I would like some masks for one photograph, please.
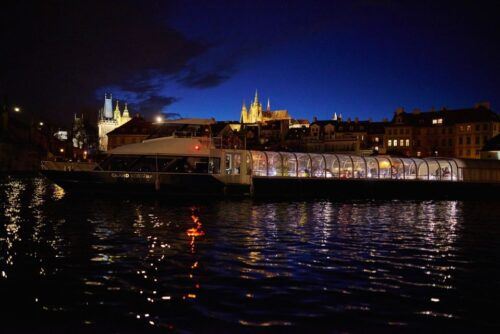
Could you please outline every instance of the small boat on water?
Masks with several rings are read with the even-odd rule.
[[[107,152],[107,156],[102,162],[90,164],[82,163],[42,161],[42,174],[69,192],[107,192],[160,194],[173,197],[230,195],[272,197],[322,196],[376,198],[450,198],[496,196],[500,187],[500,161],[463,160],[450,158],[409,158],[385,156],[359,156],[353,155],[258,151],[223,148],[218,139],[195,132],[189,133],[184,132],[169,136],[146,140],[142,142],[117,147]]]

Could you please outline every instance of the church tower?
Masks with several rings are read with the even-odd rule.
[[[121,113],[119,107],[119,102],[117,99],[116,104],[113,117],[116,122],[120,125],[121,123]]]
[[[116,104],[114,111],[113,112],[112,105],[112,96],[105,94],[104,107],[100,109],[97,127],[98,125],[99,149],[101,151],[107,151],[108,142],[108,138],[107,134],[112,131],[116,128],[128,122],[131,118],[128,109],[127,104],[125,104],[125,110],[121,113],[118,100]]]
[[[126,102],[125,104],[125,108],[121,117],[121,124],[124,124],[128,122],[131,118],[128,110],[128,106]]]
[[[104,118],[111,119],[113,118],[112,105],[112,96],[110,93],[109,98],[106,93],[105,95],[105,99],[103,112],[102,117]]]
[[[258,92],[256,89],[254,100],[251,105],[250,108],[249,112],[248,123],[254,123],[261,122],[262,120],[262,105],[259,101],[258,96]]]
[[[285,109],[275,110],[271,110],[270,98],[267,99],[267,105],[265,110],[263,110],[263,107],[259,100],[258,92],[256,89],[254,98],[250,105],[248,109],[244,101],[243,102],[240,119],[240,123],[252,124],[259,123],[265,123],[269,121],[287,121],[290,125],[291,118],[288,112],[289,111]]]
[[[240,121],[240,123],[248,123],[248,112],[245,101],[243,101],[241,112]]]

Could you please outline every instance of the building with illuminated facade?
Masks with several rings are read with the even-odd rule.
[[[391,123],[386,126],[385,133],[385,141],[387,149],[387,153],[419,157],[438,156],[477,159],[481,158],[481,150],[486,143],[500,132],[500,118],[498,114],[491,110],[489,103],[480,103],[472,108],[468,108],[451,110],[444,108],[438,111],[423,112],[416,110],[410,113],[406,112],[401,108],[397,109]]]
[[[263,110],[262,104],[259,101],[258,97],[258,93],[256,90],[253,102],[252,102],[247,110],[246,103],[243,103],[241,111],[240,122],[244,124],[261,123],[269,121],[280,121],[285,120],[290,122],[291,118],[287,110],[277,110],[271,111],[270,101],[268,98],[266,110]]]
[[[357,117],[353,122],[350,118],[345,121],[340,117],[335,117],[331,120],[314,120],[309,127],[309,133],[304,137],[305,141],[305,151],[310,152],[344,152],[368,155],[375,153],[385,153],[384,140],[383,142],[385,126],[389,123],[385,122],[374,122],[370,120],[360,121]]]
[[[99,151],[107,151],[108,147],[108,134],[115,129],[128,122],[131,118],[129,114],[128,108],[125,102],[125,107],[122,114],[120,109],[118,99],[116,102],[116,106],[113,112],[112,105],[112,96],[106,94],[103,108],[99,110],[98,121],[97,125],[98,131]]]

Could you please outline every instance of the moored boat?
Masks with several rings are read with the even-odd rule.
[[[448,158],[413,158],[382,156],[361,156],[342,154],[324,154],[258,151],[223,148],[216,138],[190,133],[175,133],[171,136],[151,139],[138,143],[120,146],[107,152],[107,158],[98,164],[90,164],[59,162],[42,162],[42,174],[69,192],[85,191],[98,192],[142,193],[161,194],[175,197],[186,196],[207,196],[230,195],[286,197],[292,196],[379,197],[400,197],[441,198],[490,196],[500,190],[500,162],[467,160]]]

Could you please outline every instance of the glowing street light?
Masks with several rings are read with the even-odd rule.
[[[45,124],[43,122],[39,122],[39,125],[42,126]]]
[[[22,110],[18,107],[14,107],[14,111],[16,112],[20,112]]]
[[[163,117],[161,116],[157,116],[156,118],[156,122],[159,123],[161,123],[163,121]]]
[[[60,150],[60,153],[64,153],[64,148],[60,148],[59,152]]]

